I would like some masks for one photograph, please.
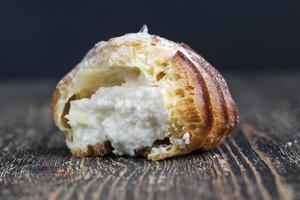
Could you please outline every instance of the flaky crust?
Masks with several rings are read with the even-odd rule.
[[[54,120],[59,129],[66,133],[67,143],[72,141],[72,131],[63,116],[68,112],[68,102],[73,99],[77,99],[91,96],[102,83],[94,76],[95,72],[114,65],[119,65],[131,67],[140,67],[141,70],[153,78],[153,83],[161,85],[165,91],[165,104],[170,113],[170,121],[172,125],[170,129],[173,138],[182,138],[185,133],[190,134],[189,143],[183,148],[176,144],[172,144],[166,153],[154,154],[148,154],[148,158],[154,160],[160,160],[165,158],[189,153],[195,150],[212,148],[223,141],[226,136],[230,135],[237,126],[239,121],[238,110],[234,101],[231,96],[226,83],[224,79],[217,70],[210,65],[207,61],[185,44],[180,44],[172,42],[163,38],[146,33],[144,28],[142,32],[131,34],[127,34],[121,37],[114,38],[106,42],[101,42],[95,45],[78,65],[59,82],[53,94],[51,106]],[[110,152],[110,145],[96,145],[83,149],[73,147],[69,145],[73,154],[81,156],[103,155]],[[112,60],[112,53],[118,53],[118,59]],[[138,55],[144,55],[144,57],[137,59]]]

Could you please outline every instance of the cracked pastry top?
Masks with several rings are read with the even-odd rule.
[[[100,156],[112,153],[119,155],[144,156],[151,160],[160,160],[171,157],[190,153],[195,150],[202,149],[206,150],[214,147],[222,142],[237,126],[239,119],[237,106],[231,96],[225,81],[218,71],[214,68],[203,58],[185,44],[173,42],[158,36],[148,34],[147,28],[145,25],[140,32],[128,34],[97,43],[86,55],[81,62],[64,77],[58,84],[53,94],[51,107],[55,123],[60,130],[65,133],[67,145],[75,156]]]

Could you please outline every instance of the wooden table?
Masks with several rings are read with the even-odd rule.
[[[208,152],[196,152],[191,155],[166,160],[158,162],[153,162],[140,158],[108,156],[108,157],[75,158],[71,156],[64,142],[63,136],[54,126],[50,116],[49,107],[49,99],[56,81],[2,81],[0,87],[0,199],[71,199],[75,197],[81,199],[211,199],[300,199],[300,72],[283,73],[279,72],[269,73],[233,73],[225,75],[233,95],[240,109],[241,115],[241,121],[240,128],[222,145]]]

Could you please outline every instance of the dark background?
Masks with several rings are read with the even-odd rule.
[[[93,1],[89,0],[81,1],[1,1],[0,6],[0,79],[21,78],[47,78],[52,77],[59,78],[81,60],[85,53],[98,41],[121,35],[125,33],[138,31],[143,24],[147,24],[151,33],[159,35],[175,41],[187,43],[221,71],[234,70],[266,70],[294,69],[299,68],[300,26],[300,1],[281,1],[277,0],[269,1],[256,0],[248,1],[235,0],[215,1],[180,0],[172,1],[124,1]]]

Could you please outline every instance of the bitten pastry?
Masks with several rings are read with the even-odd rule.
[[[119,155],[144,156],[151,160],[160,160],[170,157],[187,154],[199,149],[207,150],[214,147],[223,141],[226,136],[230,135],[237,126],[239,119],[237,107],[229,92],[226,82],[216,69],[211,66],[207,61],[185,44],[173,42],[157,36],[149,34],[145,25],[140,32],[127,34],[123,36],[100,42],[93,47],[78,65],[59,82],[53,94],[52,101],[52,112],[55,123],[59,129],[65,133],[67,145],[75,156],[101,156],[112,153]]]

